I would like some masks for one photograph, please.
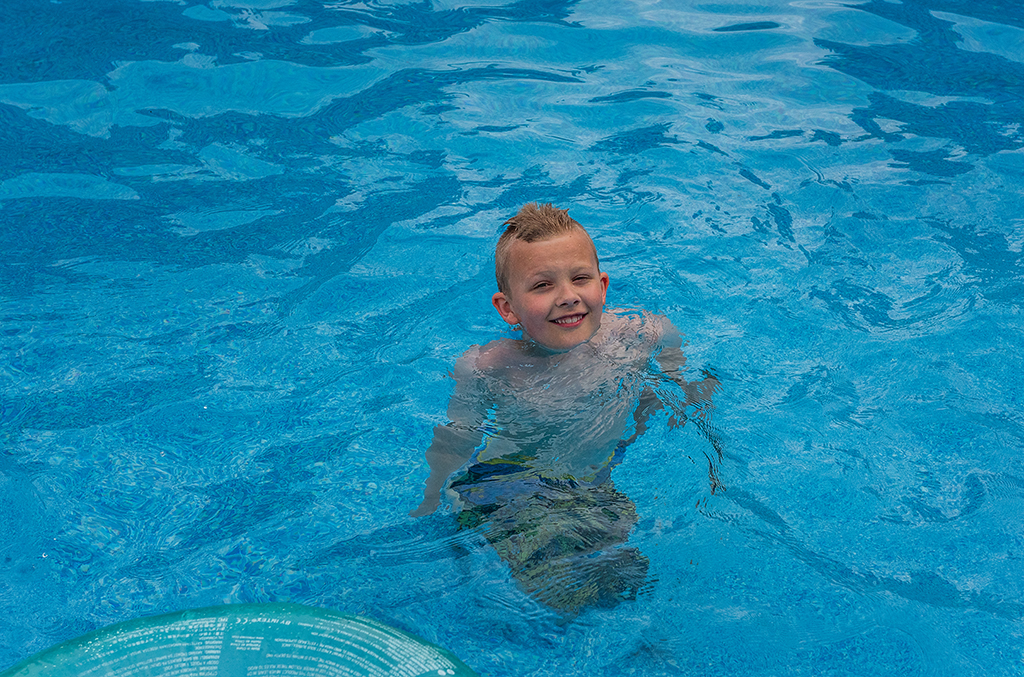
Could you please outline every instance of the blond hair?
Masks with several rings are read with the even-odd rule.
[[[590,242],[596,262],[600,263],[593,242],[586,230],[577,222],[569,216],[567,210],[555,208],[551,203],[542,204],[530,203],[523,206],[518,213],[503,224],[506,228],[498,240],[495,251],[495,273],[498,289],[503,293],[508,294],[508,267],[511,247],[516,240],[530,243],[550,239],[576,231],[582,232]]]

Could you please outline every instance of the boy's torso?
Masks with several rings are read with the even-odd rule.
[[[564,353],[542,354],[520,341],[495,341],[466,356],[474,363],[474,386],[462,395],[476,399],[475,406],[485,410],[485,442],[472,461],[476,463],[517,463],[525,474],[590,481],[611,462],[632,420],[632,413],[649,378],[651,355],[657,351],[661,331],[656,318],[646,313],[622,314],[611,312],[604,315],[601,328],[592,340]]]

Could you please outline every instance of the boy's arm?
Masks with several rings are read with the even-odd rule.
[[[681,338],[678,332],[667,318],[662,318],[663,326],[662,342],[663,350],[657,357],[663,374],[678,384],[684,392],[685,398],[681,408],[666,401],[673,413],[668,424],[673,427],[683,425],[688,419],[701,431],[713,448],[719,462],[723,459],[724,453],[720,437],[716,429],[711,425],[710,415],[713,409],[712,396],[721,386],[719,380],[707,370],[701,370],[704,377],[701,381],[686,381],[682,376],[682,369],[686,361],[681,349]],[[704,451],[708,464],[708,470],[711,492],[724,488],[717,475],[717,464],[713,456]],[[691,405],[696,407],[695,417],[687,416],[684,408]]]
[[[667,318],[662,318],[662,343],[663,347],[657,359],[664,375],[677,383],[683,390],[686,396],[685,404],[700,406],[704,404],[710,404],[712,395],[720,387],[720,383],[716,377],[706,370],[702,370],[703,379],[699,381],[686,381],[681,374],[686,362],[686,358],[681,349],[682,340],[678,331]]]
[[[432,514],[440,504],[440,492],[449,476],[461,467],[471,456],[480,439],[480,432],[451,424],[435,427],[432,443],[425,453],[430,472],[425,484],[424,497],[418,508],[410,512],[410,516],[417,517]]]
[[[669,425],[673,427],[684,424],[686,418],[680,407],[693,406],[711,406],[711,396],[721,383],[709,372],[703,371],[705,378],[698,382],[686,381],[681,375],[687,359],[681,350],[682,340],[678,331],[668,319],[659,315],[659,339],[661,349],[656,358],[662,374],[679,385],[685,396],[685,400],[670,407],[673,412]],[[651,387],[647,385],[642,392],[633,414],[634,422],[634,433],[625,443],[631,444],[646,431],[650,416],[664,408],[665,404]],[[679,415],[683,420],[676,419]]]
[[[420,505],[409,516],[417,517],[433,513],[440,504],[440,493],[449,476],[469,460],[482,437],[480,428],[484,415],[477,411],[479,404],[470,392],[469,384],[477,377],[472,368],[473,357],[465,355],[457,362],[453,373],[456,383],[448,408],[449,424],[435,426],[432,442],[425,453],[430,472],[425,484],[424,497]]]

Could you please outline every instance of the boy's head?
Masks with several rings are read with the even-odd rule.
[[[581,225],[569,216],[567,210],[557,209],[550,203],[541,205],[530,203],[521,208],[518,213],[503,224],[506,228],[500,237],[495,250],[495,269],[498,291],[508,293],[508,284],[510,251],[517,241],[529,243],[550,239],[573,232],[581,232],[590,240],[589,236]],[[591,241],[591,248],[595,263],[599,266],[596,249]]]
[[[595,246],[586,231],[563,210],[556,209],[551,204],[539,205],[532,203],[523,207],[516,216],[508,220],[495,252],[495,269],[499,290],[492,298],[492,303],[507,323],[520,325],[526,337],[551,350],[567,350],[590,339],[599,327],[608,284],[608,275],[600,272]]]

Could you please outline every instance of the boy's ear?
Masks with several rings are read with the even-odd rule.
[[[492,304],[501,316],[504,321],[510,325],[514,325],[519,324],[519,320],[512,307],[506,295],[502,292],[497,292],[492,297]]]
[[[609,285],[609,277],[607,273],[601,272],[600,275],[600,280],[602,287],[602,305],[606,299],[607,290]]]

